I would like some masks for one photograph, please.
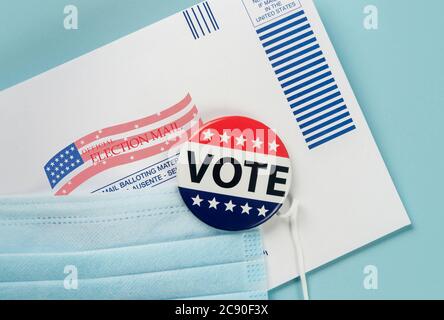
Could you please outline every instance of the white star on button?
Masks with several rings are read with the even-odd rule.
[[[221,202],[217,202],[215,197],[210,201],[209,199],[208,201],[210,205],[209,207],[210,209],[212,208],[217,209],[217,205]]]
[[[220,135],[220,138],[223,143],[228,143],[231,137],[225,132],[224,131],[223,135]]]
[[[265,208],[264,204],[262,207],[257,209],[259,212],[259,216],[261,216],[266,217],[266,213],[270,210],[265,209]]]
[[[198,206],[200,207],[200,205],[203,200],[203,199],[200,198],[199,195],[195,195],[197,196],[195,198],[191,198],[193,201],[193,206],[197,205]]]
[[[242,210],[242,215],[243,213],[250,214],[250,210],[253,208],[249,206],[247,202],[244,206],[241,206]]]
[[[272,151],[276,152],[278,147],[281,146],[277,144],[275,139],[272,143],[269,143],[269,147],[270,151]]]
[[[226,207],[225,211],[229,211],[234,212],[233,208],[237,206],[230,200],[228,203],[224,203]]]
[[[256,138],[256,140],[252,140],[253,146],[254,148],[261,149],[262,147],[263,142],[259,139],[261,138]]]
[[[208,141],[210,141],[214,135],[214,132],[213,134],[209,128],[208,130],[203,133],[203,140]]]
[[[236,137],[236,145],[239,145],[244,146],[244,145],[246,141],[245,137],[242,135],[238,137]]]

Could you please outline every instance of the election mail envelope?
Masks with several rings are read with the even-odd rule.
[[[41,193],[64,195],[89,192],[116,192],[154,187],[175,180],[177,156],[169,146],[198,124],[221,116],[236,115],[254,118],[275,129],[286,145],[292,164],[292,194],[300,203],[300,231],[307,269],[312,270],[409,224],[408,217],[312,1],[306,0],[211,0],[195,6],[5,91],[0,93],[0,143],[3,149],[0,164],[0,194]],[[288,224],[276,216],[263,226],[270,288],[296,277],[298,272]]]

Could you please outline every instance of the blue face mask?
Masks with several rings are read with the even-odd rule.
[[[85,197],[43,198],[16,198],[0,199],[0,299],[214,299],[266,299],[266,277],[260,231],[256,230],[240,233],[228,233],[211,228],[195,218],[183,204],[177,191],[171,188],[147,192]]]

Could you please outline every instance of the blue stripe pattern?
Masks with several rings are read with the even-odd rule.
[[[274,70],[276,75],[303,135],[309,149],[313,149],[342,136],[356,128],[340,91],[304,11],[300,10],[270,24],[260,27],[256,31]]]
[[[185,20],[190,31],[194,39],[196,40],[206,36],[218,30],[219,30],[219,23],[214,15],[209,3],[206,1],[182,12]]]

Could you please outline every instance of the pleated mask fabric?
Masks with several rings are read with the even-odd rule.
[[[175,187],[167,187],[162,189],[120,194],[77,197],[22,197],[0,198],[0,299],[259,299],[267,299],[267,279],[260,231],[234,232],[219,231],[204,224],[192,215],[183,203]]]

